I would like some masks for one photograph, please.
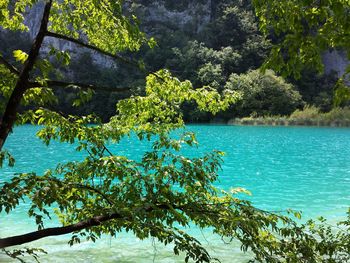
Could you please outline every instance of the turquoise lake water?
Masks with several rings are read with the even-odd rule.
[[[334,222],[344,217],[347,209],[350,205],[350,128],[280,127],[226,126],[190,125],[186,129],[196,132],[199,143],[199,149],[185,149],[184,154],[195,155],[215,149],[226,152],[218,186],[224,189],[235,187],[244,187],[254,194],[249,198],[257,206],[267,210],[276,211],[288,209],[301,210],[305,219],[323,216]],[[155,243],[151,240],[141,241],[126,233],[122,233],[116,238],[104,238],[96,243],[84,242],[71,248],[66,243],[70,236],[43,239],[33,243],[34,247],[43,247],[50,255],[42,257],[42,262],[182,262],[184,258],[172,256],[171,248]],[[81,154],[76,153],[70,145],[55,143],[46,148],[34,135],[39,127],[29,126],[17,127],[6,143],[5,148],[11,151],[16,159],[16,167],[1,169],[0,182],[6,181],[16,172],[35,172],[40,173],[60,162],[82,159]],[[191,233],[203,241],[209,251],[223,262],[246,262],[249,256],[239,252],[239,244],[226,245],[216,236],[207,231],[191,229]],[[35,230],[35,224],[25,216],[26,203],[10,215],[0,214],[0,236],[3,237]],[[134,137],[123,141],[120,145],[112,147],[115,154],[140,157],[149,147],[149,143],[135,143]],[[12,262],[7,259],[0,255],[0,262]]]

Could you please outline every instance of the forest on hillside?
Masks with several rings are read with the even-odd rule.
[[[176,1],[160,0],[156,1],[138,0],[127,2],[129,13],[135,13],[141,22],[140,28],[157,41],[153,49],[144,45],[137,54],[126,53],[121,55],[132,58],[149,71],[154,72],[162,68],[166,68],[181,80],[190,80],[195,87],[209,86],[220,92],[226,89],[238,92],[241,99],[225,111],[218,113],[215,117],[211,114],[198,111],[192,102],[183,106],[184,119],[188,122],[206,122],[215,121],[226,122],[231,119],[246,117],[286,116],[307,106],[314,106],[321,112],[331,111],[333,104],[334,88],[338,77],[336,72],[320,73],[315,69],[305,66],[298,77],[291,76],[284,78],[270,69],[263,73],[259,69],[269,54],[272,46],[282,40],[272,32],[267,38],[259,30],[259,23],[250,1],[231,0],[217,1],[192,1],[188,0]],[[72,106],[77,93],[73,87],[68,96],[65,92],[57,91],[58,103],[51,105],[55,109],[66,113],[83,115],[92,111],[106,121],[114,114],[116,101],[134,94],[144,94],[144,74],[133,66],[113,62],[106,64],[96,63],[95,54],[83,49],[76,54],[77,58],[72,61],[68,68],[61,68],[59,72],[75,82],[92,83],[97,85],[118,88],[129,87],[130,91],[121,92],[97,91],[93,99],[80,107]],[[12,48],[27,51],[31,42],[30,35],[26,33],[5,32],[0,35],[0,48],[6,58],[14,62],[13,55],[8,51]],[[181,23],[171,17],[174,13],[180,16]],[[158,11],[152,12],[157,5]]]

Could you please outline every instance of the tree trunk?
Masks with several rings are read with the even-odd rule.
[[[18,108],[25,92],[29,87],[29,81],[30,73],[33,68],[43,42],[47,29],[52,0],[46,3],[41,23],[40,29],[33,43],[26,62],[25,63],[23,69],[18,78],[17,82],[8,102],[0,124],[0,150],[2,149],[5,142],[15,123],[17,114]]]

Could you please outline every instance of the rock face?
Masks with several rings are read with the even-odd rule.
[[[39,29],[43,11],[44,7],[44,3],[40,2],[36,5],[31,9],[30,9],[26,16],[25,20],[25,24],[28,26],[29,30],[28,32],[31,39],[33,40],[37,34]],[[43,52],[48,51],[49,46],[51,45],[61,50],[69,50],[71,55],[78,57],[82,53],[87,52],[92,53],[89,50],[80,48],[75,44],[71,42],[58,39],[54,38],[45,38]],[[92,56],[94,63],[101,66],[108,67],[114,66],[114,61],[94,52]]]
[[[127,7],[133,10],[141,18],[144,29],[148,34],[152,35],[152,29],[160,25],[171,27],[176,30],[181,29],[179,30],[199,32],[212,18],[213,12],[218,0],[154,0],[133,0],[135,1],[128,0],[126,3]],[[349,63],[345,53],[340,51],[331,51],[323,53],[323,61],[325,65],[325,73],[329,73],[335,70],[339,76],[343,75]],[[30,29],[29,31],[31,38],[34,38],[37,32],[43,10],[43,3],[39,3],[29,12],[26,19],[26,23]],[[55,39],[49,39],[45,44],[51,44],[62,50],[69,50],[78,55],[86,50],[77,48],[74,44],[68,42]],[[95,63],[101,66],[109,67],[114,64],[111,60],[98,54],[93,54],[92,56]]]
[[[185,30],[189,27],[196,32],[200,31],[210,20],[212,16],[212,7],[214,4],[212,0],[182,0],[178,1],[168,0],[160,0],[156,1],[138,0],[140,1],[135,1],[130,5],[142,19],[142,23],[147,29],[147,31],[151,31],[151,25],[164,24],[181,30]]]
[[[329,73],[333,71],[337,72],[338,77],[341,77],[345,72],[347,67],[350,63],[350,62],[347,58],[346,54],[344,51],[332,50],[334,51],[329,51],[324,53],[323,56],[323,62],[325,66],[325,74]]]
[[[44,5],[44,3],[39,2],[41,3],[36,4],[32,9],[30,9],[25,18],[25,24],[28,26],[29,30],[28,32],[31,38],[34,39],[39,29],[40,23],[42,17]]]

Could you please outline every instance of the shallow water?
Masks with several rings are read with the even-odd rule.
[[[224,189],[240,186],[246,188],[254,194],[249,198],[255,205],[264,209],[275,211],[288,209],[303,210],[303,219],[314,218],[322,215],[334,222],[345,216],[346,210],[350,203],[350,128],[282,127],[260,127],[189,125],[188,129],[196,132],[200,144],[198,149],[185,149],[184,154],[195,155],[215,149],[221,150],[226,152],[218,186]],[[141,241],[126,233],[121,233],[117,238],[104,237],[96,243],[84,242],[71,248],[66,243],[69,237],[49,238],[37,241],[31,245],[43,247],[50,254],[41,258],[44,262],[182,262],[183,258],[174,256],[171,251],[171,247],[165,247],[160,244],[154,244],[152,240]],[[60,162],[83,158],[68,145],[55,143],[47,147],[33,136],[39,127],[27,126],[17,127],[6,143],[5,148],[11,151],[16,159],[16,168],[6,168],[1,170],[0,182],[11,178],[14,172],[35,172],[40,173]],[[195,229],[191,232],[202,241],[211,253],[223,262],[245,262],[249,256],[239,252],[239,244],[225,245],[219,238],[207,231],[202,232]],[[10,215],[0,214],[0,236],[4,237],[9,235],[24,233],[35,229],[33,222],[26,217],[25,211],[26,205],[24,204]],[[139,157],[149,147],[149,143],[135,143],[135,138],[129,138],[117,146],[112,147],[114,152],[122,155]],[[8,260],[0,255],[0,263]]]

